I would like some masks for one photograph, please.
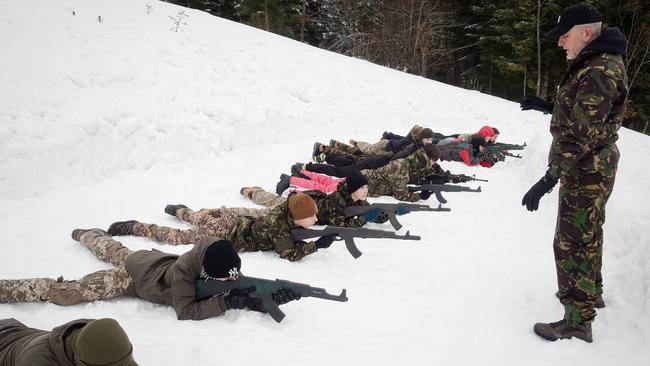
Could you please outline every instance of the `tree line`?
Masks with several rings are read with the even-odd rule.
[[[554,97],[557,84],[566,68],[565,54],[556,44],[545,39],[543,34],[553,27],[562,9],[578,2],[567,0],[361,0],[168,0],[168,2],[205,11],[217,16],[243,23],[338,53],[363,59],[409,73],[516,101],[528,95],[535,95],[550,100]],[[625,60],[628,72],[630,90],[624,126],[650,135],[650,0],[586,0],[601,11],[606,25],[620,28],[629,40],[629,46]]]

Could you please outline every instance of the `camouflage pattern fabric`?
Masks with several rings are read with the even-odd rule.
[[[124,265],[125,258],[133,252],[119,242],[115,240],[105,232],[97,229],[93,229],[88,231],[81,235],[80,239],[80,243],[89,249],[97,258],[110,263],[117,267]]]
[[[241,216],[262,217],[270,212],[270,207],[264,208],[238,207],[227,208],[225,207],[214,209],[200,209],[201,214],[206,214],[218,218],[222,216],[224,211],[229,212],[237,216]]]
[[[373,144],[366,142],[361,141],[357,141],[355,145],[363,154],[368,155],[386,154],[388,153],[386,149],[389,141],[387,140],[381,140],[378,142]]]
[[[264,206],[268,208],[272,208],[286,201],[286,197],[269,192],[266,191],[260,187],[250,187],[244,189],[248,190],[246,197],[248,197],[256,204]]]
[[[275,207],[266,215],[260,218],[256,218],[245,216],[239,216],[234,224],[234,227],[227,238],[233,242],[239,251],[274,251],[279,254],[282,258],[292,261],[297,261],[317,250],[314,242],[294,241],[291,235],[291,228],[297,228],[290,216],[287,202],[283,202]]]
[[[549,174],[555,178],[565,174],[572,175],[580,175],[584,172],[601,172],[611,176],[611,171],[617,168],[608,162],[616,162],[618,158],[618,151],[615,144],[618,138],[618,131],[622,124],[625,107],[625,100],[628,92],[626,70],[621,56],[604,53],[595,57],[590,52],[579,56],[574,62],[560,84],[556,98],[550,129],[553,139],[549,154]]]
[[[128,274],[124,266],[124,259],[133,252],[100,230],[96,229],[87,231],[80,238],[81,243],[93,252],[98,258],[116,265],[115,269],[102,270],[91,273],[78,280],[72,281],[66,281],[61,277],[56,280],[49,278],[39,278],[12,280],[0,280],[0,302],[25,302],[48,301],[61,305],[72,305],[86,301],[104,300],[129,294],[133,285],[133,281]]]
[[[426,155],[423,149],[419,149],[415,153],[403,159],[394,160],[387,165],[375,170],[363,170],[362,172],[369,182],[369,196],[374,197],[385,195],[393,196],[400,201],[416,202],[421,199],[418,193],[408,191],[408,184],[417,182],[418,178],[428,176],[434,174],[433,162]]]
[[[595,296],[602,293],[602,257],[603,237],[602,226],[605,220],[605,205],[613,189],[620,153],[615,143],[618,138],[618,131],[622,124],[628,90],[626,71],[622,56],[591,50],[580,54],[571,64],[560,84],[556,98],[550,128],[553,139],[549,153],[549,175],[560,179],[560,191],[558,215],[554,245],[557,275],[560,298],[565,308],[565,319],[572,324],[591,322],[596,315],[594,304]]]
[[[368,205],[368,201],[353,201],[350,193],[348,192],[347,183],[341,182],[337,187],[336,191],[326,195],[319,192],[312,194],[313,191],[302,192],[309,194],[318,205],[318,220],[317,224],[322,225],[353,227],[362,227],[366,222],[365,217],[361,216],[346,218],[344,213],[345,207],[351,206]]]
[[[34,278],[30,279],[0,280],[0,303],[11,303],[30,302],[47,301],[47,292],[51,287],[55,280],[50,278]]]
[[[368,201],[353,201],[351,196],[347,189],[347,184],[344,182],[340,182],[336,191],[330,194],[324,194],[323,192],[312,190],[301,192],[310,196],[316,203],[318,207],[318,211],[317,216],[318,220],[317,225],[326,225],[352,227],[362,227],[366,222],[363,216],[348,218],[346,219],[344,212],[345,207],[360,205],[368,205]],[[277,195],[266,191],[259,187],[251,187],[246,189],[248,189],[254,203],[267,206],[272,204],[277,207],[276,201],[286,202],[286,197]],[[385,222],[380,219],[376,222]]]
[[[603,232],[602,227],[605,221],[605,206],[614,186],[615,176],[603,176],[595,174],[582,177],[564,177],[560,188],[558,216],[553,246],[555,258],[560,299],[565,308],[565,319],[573,324],[593,321],[596,315],[594,308],[594,303],[596,296],[602,294],[602,266]]]
[[[181,208],[176,211],[176,216],[182,220],[191,224],[196,227],[189,229],[179,229],[155,225],[155,224],[138,223],[134,224],[133,229],[134,235],[147,237],[152,240],[174,245],[180,245],[196,243],[203,237],[207,236],[226,237],[232,230],[238,217],[237,214],[228,209],[216,209],[202,210],[197,212],[187,208]]]
[[[82,302],[87,302],[101,300],[105,300],[125,295],[132,294],[134,283],[133,279],[129,276],[126,267],[122,266],[117,268],[97,271],[87,275],[76,281],[66,281],[61,278],[55,282],[47,293],[47,300],[56,304],[63,305],[73,305]]]
[[[358,148],[354,146],[346,144],[340,141],[332,140],[332,146],[326,147],[325,152],[327,154],[355,155],[362,155],[362,151]]]

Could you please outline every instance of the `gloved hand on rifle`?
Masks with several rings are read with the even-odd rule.
[[[398,207],[395,211],[395,213],[397,216],[401,216],[409,213],[410,211],[406,208],[402,207]]]
[[[369,211],[364,214],[364,219],[365,217],[366,222],[376,222],[378,218],[381,213],[381,209],[374,209]]]
[[[537,110],[542,112],[546,114],[552,114],[554,106],[554,104],[550,102],[544,100],[535,96],[531,96],[523,99],[520,105],[521,110]]]
[[[253,286],[252,288],[242,289],[234,289],[230,290],[229,294],[224,299],[227,309],[244,309],[246,306],[250,298],[250,294],[256,290]]]
[[[424,190],[422,190],[419,195],[421,200],[425,200],[429,199],[432,194],[432,191]]]
[[[276,292],[272,294],[272,298],[274,302],[278,305],[282,305],[287,303],[291,301],[298,300],[302,297],[288,289],[281,288]]]
[[[445,174],[445,171],[441,167],[439,164],[435,163],[434,162],[433,167],[434,173],[437,175],[443,175]],[[449,172],[448,170],[446,173],[448,174]]]
[[[549,172],[546,172],[545,176],[532,186],[528,192],[524,196],[522,200],[522,205],[525,205],[528,211],[537,211],[541,197],[552,190],[553,187],[557,184],[558,180],[550,176]]]
[[[317,249],[322,249],[330,247],[331,245],[338,235],[336,234],[329,234],[321,237],[315,241],[315,245]]]

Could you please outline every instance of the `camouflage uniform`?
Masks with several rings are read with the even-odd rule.
[[[0,280],[0,303],[48,301],[62,305],[70,305],[86,301],[104,300],[128,294],[133,289],[133,281],[128,274],[125,267],[125,258],[133,252],[120,243],[114,240],[103,231],[95,229],[85,232],[80,238],[80,242],[89,249],[100,259],[112,263],[117,268],[106,270],[100,270],[85,276],[79,280],[73,281],[64,281],[61,277],[57,280],[49,278],[42,278],[11,280]]]
[[[559,205],[554,244],[554,249],[560,298],[565,310],[565,319],[571,324],[580,324],[593,321],[595,316],[594,301],[597,295],[602,293],[602,277],[601,273],[603,236],[602,227],[605,220],[605,205],[613,189],[619,153],[615,143],[618,138],[617,132],[622,124],[628,87],[625,66],[621,55],[625,50],[626,40],[617,28],[606,30],[582,51],[570,65],[558,88],[550,128],[553,139],[549,155],[549,175],[560,180]],[[622,52],[609,52],[612,44]]]
[[[318,209],[317,217],[319,225],[326,225],[352,227],[362,227],[366,222],[364,216],[346,218],[344,212],[345,207],[352,206],[368,205],[368,201],[353,201],[345,182],[340,182],[336,191],[329,194],[314,190],[305,191],[301,192],[308,195],[316,202]],[[286,201],[286,197],[276,195],[265,191],[259,187],[250,187],[251,197],[252,201],[257,204],[269,207],[274,207],[278,205],[277,201]],[[375,222],[384,222],[388,219],[383,217]]]
[[[314,242],[294,241],[291,235],[291,229],[299,228],[293,221],[290,215],[287,201],[276,206],[266,215],[260,218],[255,218],[247,216],[239,216],[236,221],[233,229],[229,234],[227,238],[233,242],[236,248],[240,251],[275,251],[283,258],[293,261],[299,260],[305,256],[314,253],[317,249]]]
[[[385,195],[393,196],[400,201],[417,202],[420,198],[419,193],[408,191],[408,184],[417,184],[418,178],[428,176],[435,173],[433,163],[430,158],[426,155],[423,149],[418,149],[415,153],[403,159],[394,160],[389,164],[375,170],[363,170],[362,173],[367,178],[369,189],[369,196],[374,197]]]
[[[176,217],[193,225],[194,227],[190,229],[179,229],[144,223],[137,222],[133,227],[133,233],[137,236],[143,236],[156,241],[174,245],[180,245],[196,243],[202,238],[206,236],[227,237],[234,227],[238,217],[239,212],[235,209],[222,208],[218,209],[203,209],[197,212],[187,208],[181,208],[176,211]],[[247,213],[251,213],[250,209],[244,209]]]
[[[331,140],[330,146],[325,146],[325,153],[328,154],[351,155],[363,155],[361,150],[355,146],[349,145],[339,141]]]
[[[355,145],[362,153],[368,155],[385,154],[389,153],[387,151],[388,140],[380,140],[379,142],[371,144],[371,143],[360,141],[356,141]]]
[[[291,237],[291,228],[297,228],[290,216],[287,203],[283,202],[271,209],[261,209],[253,216],[245,215],[255,209],[245,208],[235,208],[203,209],[199,211],[194,211],[188,208],[180,208],[175,212],[178,218],[191,224],[196,227],[189,229],[179,229],[137,222],[133,227],[134,235],[146,237],[153,240],[175,245],[189,244],[198,242],[202,238],[208,236],[222,237],[232,241],[236,248],[241,252],[256,251],[275,251],[283,258],[293,261],[298,260],[307,255],[315,252],[316,248],[313,242],[294,241]]]

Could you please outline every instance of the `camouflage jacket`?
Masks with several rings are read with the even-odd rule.
[[[336,191],[330,194],[326,194],[319,191],[304,191],[303,193],[308,194],[316,202],[318,207],[317,222],[318,225],[326,225],[352,227],[361,227],[367,222],[363,216],[346,218],[344,212],[345,207],[350,206],[368,205],[368,201],[353,201],[345,182],[341,182],[338,186]]]
[[[273,250],[279,254],[283,258],[293,261],[297,261],[308,255],[318,251],[314,242],[294,241],[291,235],[291,229],[300,227],[294,224],[288,209],[288,202],[285,201],[272,209],[267,215],[257,218],[246,216],[239,216],[236,221],[233,229],[227,238],[232,241],[238,249],[245,251],[269,251]]]
[[[617,132],[622,124],[628,90],[626,71],[622,56],[627,48],[627,41],[618,28],[611,28],[606,30],[583,50],[570,65],[558,87],[550,128],[553,139],[549,154],[549,174],[556,179],[565,176],[581,176],[595,172],[611,176],[615,174],[619,153],[615,143],[618,138]]]
[[[423,149],[419,149],[413,154],[403,159],[395,160],[387,165],[375,170],[363,170],[362,172],[368,180],[369,186],[369,196],[374,197],[385,195],[393,196],[400,201],[416,202],[421,199],[418,193],[408,191],[408,184],[417,182],[419,177],[425,177],[434,174],[433,162],[426,155]]]

